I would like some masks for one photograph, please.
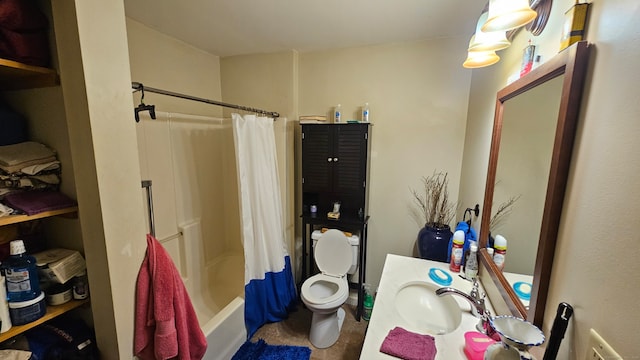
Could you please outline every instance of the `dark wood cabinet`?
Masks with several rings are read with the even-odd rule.
[[[314,273],[311,233],[318,228],[333,228],[356,233],[360,238],[358,258],[359,269],[357,282],[350,282],[350,287],[358,291],[356,318],[359,321],[363,312],[363,285],[365,281],[366,267],[367,229],[369,219],[368,210],[368,199],[371,123],[359,123],[357,124],[301,124],[302,154],[302,190],[303,194],[302,235],[302,281]],[[333,210],[333,204],[336,200],[341,203],[339,220],[328,219],[327,213]],[[317,214],[311,214],[310,209],[312,205],[317,206]]]
[[[367,205],[370,143],[371,124],[358,123],[360,124],[302,124],[302,173],[303,213],[308,215],[311,205],[316,205],[318,210],[318,216],[324,216],[333,209],[333,203],[339,201],[341,205],[340,209],[341,217],[357,219],[363,219],[368,213]]]

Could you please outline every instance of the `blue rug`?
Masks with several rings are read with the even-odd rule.
[[[257,342],[253,343],[247,340],[234,355],[231,360],[310,360],[311,349],[307,347],[301,346],[277,345],[268,345],[263,339],[259,339]]]

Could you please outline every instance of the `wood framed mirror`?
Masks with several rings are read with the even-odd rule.
[[[542,323],[563,203],[590,48],[587,42],[582,41],[572,45],[532,71],[499,91],[497,95],[480,235],[480,259],[512,314],[525,319],[540,327]],[[498,205],[506,195],[514,197],[520,196],[509,217],[504,218],[504,223],[516,222],[515,213],[519,212],[524,224],[503,234],[508,242],[504,271],[497,268],[486,249],[490,237],[501,233],[490,228],[490,220]],[[509,263],[521,265],[527,261],[531,264],[529,269],[523,270],[531,281],[530,297],[527,307],[517,294],[507,276],[511,276]],[[530,255],[530,260],[518,260],[517,251]],[[545,139],[533,134],[547,132]],[[528,183],[527,179],[536,180],[537,185]]]

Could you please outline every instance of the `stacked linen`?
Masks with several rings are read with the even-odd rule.
[[[10,145],[0,146],[0,197],[19,190],[50,190],[57,191],[60,183],[60,162],[57,161],[55,152],[46,146],[36,142],[28,141]]]
[[[0,198],[5,206],[0,208],[0,216],[9,215],[15,211],[6,210],[6,206],[30,215],[36,212],[51,210],[60,206],[68,206],[72,201],[57,192],[60,184],[60,163],[57,159],[54,151],[41,143],[30,141],[10,145],[0,146]],[[25,201],[36,207],[26,205],[24,209],[16,206],[20,204],[24,206]],[[32,202],[38,198],[47,201],[36,204]],[[23,192],[37,190],[39,194],[27,194]],[[60,202],[60,198],[66,201]]]

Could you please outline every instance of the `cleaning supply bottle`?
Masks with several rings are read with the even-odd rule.
[[[35,257],[27,254],[23,240],[15,240],[10,242],[10,256],[2,263],[1,267],[6,279],[7,297],[9,302],[20,302],[32,300],[41,295]]]
[[[373,295],[371,291],[370,285],[366,284],[364,284],[364,293],[363,308],[364,308],[362,316],[364,320],[369,321],[371,316],[374,303],[374,300]]]
[[[473,244],[470,247],[470,252],[466,259],[465,268],[464,267],[465,278],[469,280],[476,278],[478,271],[477,249],[477,245]]]
[[[452,246],[450,262],[450,270],[454,272],[459,272],[462,264],[463,253],[463,249],[465,238],[464,231],[460,230],[456,230],[454,234],[452,240]]]
[[[334,112],[334,123],[340,123],[342,118],[341,104],[339,104],[335,107]]]
[[[496,235],[494,242],[494,254],[493,258],[494,262],[499,269],[503,270],[505,262],[507,246],[507,241],[504,237],[500,235]]]
[[[365,123],[368,123],[369,121],[369,112],[370,112],[368,103],[365,103],[365,104],[362,109],[362,117],[361,121]]]

